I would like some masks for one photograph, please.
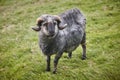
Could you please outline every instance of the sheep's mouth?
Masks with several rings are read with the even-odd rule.
[[[55,34],[50,34],[49,37],[53,37],[54,35]]]
[[[51,34],[47,35],[47,37],[54,37],[56,35],[54,34]]]

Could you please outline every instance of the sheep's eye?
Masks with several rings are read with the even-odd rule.
[[[43,23],[43,26],[47,26],[49,24],[47,23]]]
[[[58,22],[54,21],[53,24],[56,25],[57,23]]]

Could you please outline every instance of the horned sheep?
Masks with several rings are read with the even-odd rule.
[[[82,59],[84,60],[86,57],[86,34],[85,29],[86,19],[82,13],[81,13],[79,9],[75,8],[70,10],[69,10],[59,15],[53,15],[45,14],[41,16],[37,19],[37,26],[33,28],[32,29],[38,32],[39,32],[39,45],[42,51],[47,58],[47,66],[46,71],[50,71],[50,64],[51,56],[52,54],[56,54],[54,61],[54,68],[53,73],[57,73],[56,72],[58,61],[64,52],[66,52],[68,53],[68,57],[71,58],[72,54],[72,50],[73,51],[81,44],[83,52],[82,53]]]

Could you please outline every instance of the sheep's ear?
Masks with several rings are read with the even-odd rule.
[[[41,28],[39,27],[33,27],[31,28],[35,31],[40,31]]]

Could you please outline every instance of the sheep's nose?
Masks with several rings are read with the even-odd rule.
[[[54,31],[50,31],[50,35],[54,35],[56,33]]]

